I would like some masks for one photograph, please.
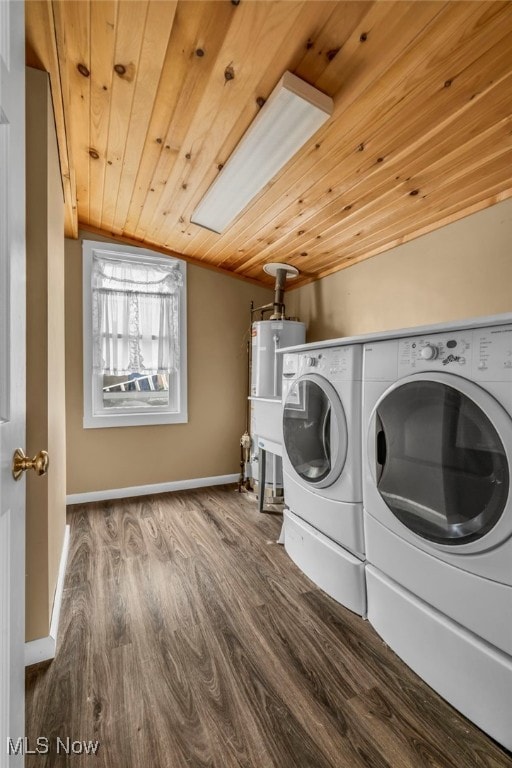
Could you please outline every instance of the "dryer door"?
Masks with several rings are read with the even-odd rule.
[[[301,480],[311,486],[318,488],[324,488],[330,486],[339,478],[345,463],[347,452],[347,429],[345,416],[339,396],[333,386],[321,376],[314,374],[300,376],[291,386],[284,402],[283,419],[283,436],[286,453],[293,468]]]
[[[478,551],[505,539],[511,532],[511,515],[502,516],[509,500],[510,472],[508,457],[512,456],[512,421],[498,402],[478,386],[457,376],[427,373],[411,376],[398,382],[383,395],[374,409],[368,441],[370,462],[378,492],[393,516],[416,535],[440,548],[452,548]]]

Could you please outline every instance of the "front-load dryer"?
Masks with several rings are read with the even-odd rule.
[[[307,575],[334,598],[361,615],[365,615],[364,546],[361,469],[361,384],[362,346],[356,344],[327,348],[309,346],[308,350],[285,354],[283,364],[283,479],[285,503],[289,510],[285,513],[284,541],[287,551]]]
[[[384,640],[443,697],[510,750],[512,744],[512,325],[409,337],[369,343],[364,346],[363,379],[363,491],[367,569],[368,617]]]

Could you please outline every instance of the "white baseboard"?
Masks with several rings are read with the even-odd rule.
[[[57,581],[54,598],[50,628],[50,635],[31,641],[25,643],[25,666],[29,666],[52,659],[55,655],[64,583],[69,549],[70,531],[70,526],[66,524],[64,535]]]
[[[237,482],[239,478],[238,474],[225,475],[177,481],[130,487],[73,494],[66,496],[66,502],[68,505],[80,503],[119,499],[123,498],[163,493],[217,485],[225,485]]]

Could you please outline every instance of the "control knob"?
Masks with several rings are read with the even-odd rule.
[[[315,357],[307,357],[306,360],[306,365],[309,367],[315,367],[317,363],[317,361]]]
[[[422,359],[427,360],[433,360],[437,358],[438,354],[438,349],[435,345],[427,344],[421,350],[420,355]]]

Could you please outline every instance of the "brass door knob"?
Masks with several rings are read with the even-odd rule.
[[[12,474],[15,481],[19,480],[23,472],[33,468],[37,475],[41,476],[47,473],[49,465],[49,459],[48,452],[43,450],[30,459],[25,455],[23,450],[19,448],[14,451],[12,466]]]

